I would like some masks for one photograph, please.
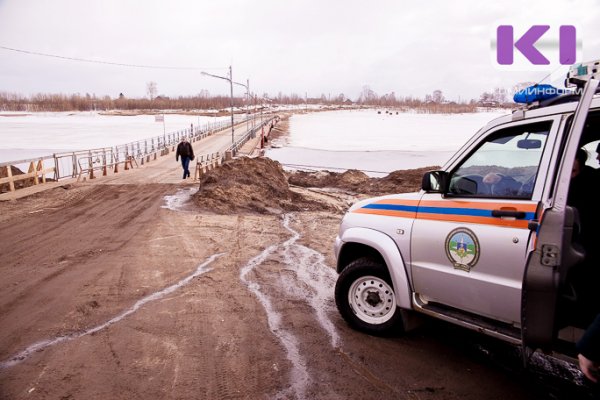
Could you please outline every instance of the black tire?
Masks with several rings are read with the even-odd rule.
[[[347,265],[339,276],[335,288],[335,299],[338,310],[342,316],[350,326],[360,331],[376,336],[387,335],[402,330],[401,312],[397,307],[392,282],[386,267],[378,262],[367,258],[360,258]]]

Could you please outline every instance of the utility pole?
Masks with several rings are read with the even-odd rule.
[[[250,93],[249,86],[249,79],[247,79],[247,84],[245,84],[237,82],[232,82],[235,84],[243,87],[246,88],[246,110],[247,128],[247,132],[248,130],[248,123],[249,125],[248,116],[249,112],[248,107]]]
[[[232,71],[232,67],[230,64],[229,69],[229,75],[230,91],[230,95],[231,115],[231,120],[232,140],[232,144],[236,143],[235,142],[234,137],[234,119],[233,98],[233,82]]]
[[[246,110],[247,128],[247,132],[249,129],[248,130],[249,123],[249,109],[250,93],[249,84],[249,80],[247,77],[247,83],[246,102]]]
[[[308,109],[307,96],[307,92],[305,92],[305,112],[306,114]]]
[[[232,67],[230,64],[229,69],[229,77],[226,77],[215,75],[202,71],[201,74],[202,75],[208,76],[228,81],[230,84],[230,96],[231,116],[231,126],[232,144],[236,143],[235,142],[234,135],[234,120],[233,97],[233,82],[234,84],[232,77]]]

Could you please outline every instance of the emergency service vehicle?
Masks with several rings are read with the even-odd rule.
[[[518,94],[517,99],[526,103],[510,114],[496,119],[480,130],[439,170],[425,173],[420,192],[384,196],[361,201],[353,205],[344,215],[335,243],[338,277],[335,289],[335,299],[339,312],[352,327],[370,334],[382,334],[398,328],[409,329],[413,315],[425,314],[535,350],[573,352],[578,333],[585,329],[585,322],[573,322],[568,317],[583,306],[568,279],[568,271],[584,262],[586,254],[579,242],[581,221],[578,211],[567,203],[571,174],[577,150],[583,147],[590,153],[587,164],[598,167],[595,152],[600,139],[599,61],[571,66],[565,83],[569,90],[553,90],[545,85],[538,85]],[[600,187],[599,180],[590,184],[590,193]]]

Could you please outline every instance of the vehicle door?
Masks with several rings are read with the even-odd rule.
[[[422,302],[431,302],[455,308],[516,325],[520,323],[522,281],[532,234],[528,227],[530,221],[535,220],[544,180],[560,121],[558,115],[508,123],[483,133],[448,170],[450,183],[446,193],[425,193],[419,203],[411,241],[411,270],[415,293]]]
[[[572,167],[593,96],[598,88],[598,80],[590,79],[585,87],[573,118],[569,125],[570,129],[557,157],[557,172],[548,176],[547,186],[552,188],[552,192],[538,220],[533,223],[538,225],[534,251],[530,254],[523,283],[522,322],[522,343],[532,349],[549,349],[555,336],[555,313],[559,283],[563,280],[566,273],[570,268],[583,260],[583,253],[573,246],[573,231],[575,227],[575,216],[572,207],[567,206],[567,199]]]

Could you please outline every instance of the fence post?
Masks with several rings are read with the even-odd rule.
[[[93,168],[93,164],[91,152],[90,150],[88,153],[88,163],[89,175],[89,179],[94,179]]]
[[[54,175],[54,180],[57,182],[60,176],[58,158],[56,157],[56,153],[53,153],[54,164],[55,168]]]
[[[103,155],[102,159],[103,167],[103,176],[107,176],[107,162],[106,151],[107,150],[103,149]]]
[[[37,170],[41,172],[42,174],[42,183],[46,184],[46,179],[44,171],[43,159],[40,158],[37,165]]]
[[[9,179],[9,190],[12,192],[16,191],[15,190],[14,181],[11,179],[13,175],[12,174],[12,170],[11,165],[7,165],[6,168],[6,172],[7,176]]]
[[[72,154],[72,177],[75,178],[78,167],[77,169],[77,157],[74,151]]]

